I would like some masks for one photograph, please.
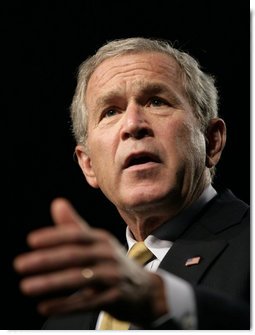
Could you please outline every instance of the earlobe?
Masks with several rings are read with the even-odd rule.
[[[209,125],[207,129],[206,138],[206,165],[209,169],[217,165],[218,161],[219,161],[226,142],[226,127],[225,123],[222,119],[218,118],[216,118],[211,120]]]
[[[90,156],[88,155],[84,146],[82,145],[77,145],[75,149],[75,153],[77,157],[79,165],[86,179],[90,186],[97,188],[99,187],[97,181],[96,175],[95,175]]]

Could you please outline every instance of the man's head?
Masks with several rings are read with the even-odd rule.
[[[196,61],[188,55],[173,48],[166,42],[140,38],[112,41],[101,48],[96,55],[85,61],[80,68],[78,83],[72,106],[73,129],[77,143],[76,152],[80,165],[87,180],[91,186],[100,188],[103,192],[116,206],[121,214],[130,211],[146,211],[153,206],[161,211],[171,205],[178,210],[192,202],[210,181],[210,170],[217,164],[225,143],[225,126],[223,121],[217,118],[217,92],[212,78],[201,71]]]
[[[105,60],[109,58],[116,57],[127,54],[135,54],[147,52],[156,52],[163,53],[175,59],[180,68],[184,87],[188,99],[193,108],[194,113],[201,123],[201,128],[205,131],[208,125],[210,119],[217,117],[218,113],[218,95],[217,90],[214,84],[214,78],[201,70],[197,61],[188,54],[177,49],[171,46],[170,42],[163,40],[159,40],[137,37],[139,38],[131,38],[115,40],[105,44],[92,56],[86,59],[79,67],[78,82],[76,90],[71,107],[71,114],[73,125],[73,133],[78,144],[84,144],[86,140],[87,130],[87,123],[88,111],[87,111],[85,94],[90,77],[97,67]]]

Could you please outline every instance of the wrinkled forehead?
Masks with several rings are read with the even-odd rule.
[[[140,82],[146,78],[149,80],[154,80],[154,78],[164,81],[170,81],[177,86],[181,85],[181,68],[174,58],[166,54],[155,52],[132,54],[127,54],[115,57],[112,57],[105,60],[100,64],[98,66],[92,74],[88,82],[87,91],[98,89],[102,89],[109,84],[117,84],[121,81],[127,81]]]

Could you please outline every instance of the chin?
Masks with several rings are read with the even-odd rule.
[[[135,194],[134,197],[130,198],[126,201],[124,201],[124,205],[125,209],[135,211],[153,210],[151,209],[156,206],[156,207],[164,205],[165,207],[165,203],[168,202],[167,199],[166,194],[162,195],[162,191],[161,194],[157,195],[155,193],[151,194],[147,193],[139,194]]]
[[[162,185],[161,190],[159,187],[155,188],[148,189],[148,188],[141,190],[142,189],[136,190],[132,189],[132,192],[126,193],[122,200],[123,206],[124,208],[137,211],[152,210],[152,208],[164,208],[174,206],[180,202],[181,198],[180,189],[178,188],[168,188],[170,187],[164,189]]]

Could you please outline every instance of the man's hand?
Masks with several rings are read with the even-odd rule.
[[[90,227],[77,213],[67,200],[59,198],[53,201],[51,211],[55,226],[37,230],[29,234],[27,239],[29,246],[34,250],[15,258],[14,263],[15,270],[24,276],[20,284],[22,292],[27,295],[40,297],[41,301],[38,306],[39,312],[45,315],[61,314],[78,311],[103,310],[107,311],[117,318],[139,324],[149,323],[167,312],[165,300],[163,282],[159,276],[144,269],[126,256],[126,252],[116,238],[106,231]],[[63,292],[76,291],[67,297]],[[44,298],[50,294],[54,294],[54,298]]]

